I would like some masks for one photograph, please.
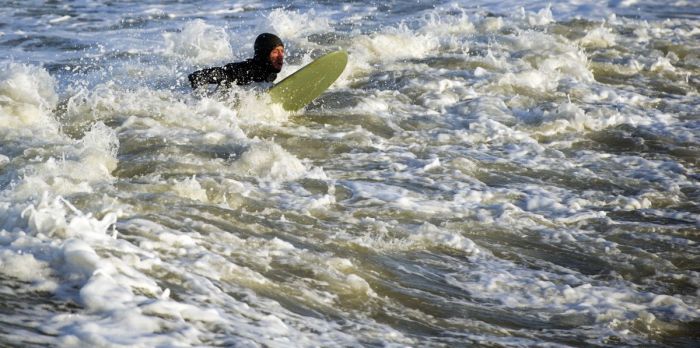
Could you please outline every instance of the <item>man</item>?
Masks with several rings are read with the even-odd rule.
[[[229,63],[222,67],[215,67],[203,69],[190,74],[188,78],[193,89],[209,84],[215,84],[227,87],[234,83],[238,85],[246,85],[252,82],[273,82],[282,68],[284,59],[284,45],[280,38],[273,34],[267,33],[263,33],[256,38],[254,46],[254,57],[243,62]]]

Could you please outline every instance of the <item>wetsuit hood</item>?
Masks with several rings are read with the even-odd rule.
[[[254,46],[254,56],[253,60],[264,65],[275,72],[280,72],[273,68],[269,58],[271,51],[279,46],[285,47],[282,41],[278,36],[270,33],[263,33],[258,36],[255,41]]]

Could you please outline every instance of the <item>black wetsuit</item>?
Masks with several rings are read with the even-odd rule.
[[[190,74],[188,78],[193,89],[208,84],[217,84],[227,87],[234,83],[238,85],[246,85],[252,82],[273,82],[277,76],[277,72],[268,64],[262,63],[253,59],[249,59],[243,62],[229,63],[222,67],[215,67],[203,69]]]
[[[258,36],[254,44],[255,53],[254,58],[242,62],[230,63],[222,67],[215,67],[199,70],[189,75],[188,78],[193,89],[210,84],[216,84],[220,86],[228,87],[233,84],[242,85],[246,85],[252,82],[273,82],[280,71],[273,67],[269,57],[272,50],[279,46],[284,46],[282,42],[276,35],[265,33]]]

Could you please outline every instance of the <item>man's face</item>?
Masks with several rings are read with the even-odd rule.
[[[282,69],[284,62],[284,47],[282,46],[277,46],[271,51],[269,56],[271,64],[275,69],[280,70]]]

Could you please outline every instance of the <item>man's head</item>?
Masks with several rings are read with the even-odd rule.
[[[263,33],[258,36],[255,41],[254,48],[255,53],[253,58],[256,60],[270,65],[275,72],[280,72],[282,68],[284,60],[284,45],[280,38],[273,34],[267,33]]]

